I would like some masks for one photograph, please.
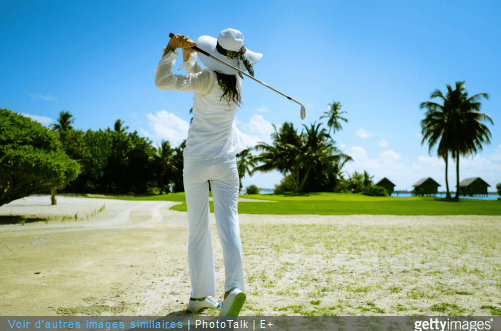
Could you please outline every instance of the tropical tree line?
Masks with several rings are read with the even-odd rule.
[[[52,193],[54,204],[56,192],[121,194],[144,194],[178,192],[184,191],[182,171],[185,141],[175,148],[168,141],[164,141],[156,148],[148,138],[140,137],[137,132],[129,132],[123,121],[118,119],[112,128],[93,130],[75,130],[73,126],[75,119],[68,111],[61,111],[56,123],[49,130],[38,123],[11,111],[2,109],[2,153],[0,157],[2,168],[0,187],[4,203],[35,193]],[[263,150],[257,157],[252,155],[252,150],[248,149],[237,155],[238,171],[241,178],[256,171],[265,171],[276,169],[293,180],[294,185],[290,189],[297,192],[341,189],[340,182],[345,183],[342,168],[352,158],[339,151],[330,135],[330,131],[341,130],[340,121],[348,121],[341,116],[340,103],[333,103],[324,117],[328,117],[329,132],[319,123],[305,126],[300,133],[291,123],[284,123],[273,135],[274,141],[272,145],[260,144],[256,150]],[[280,153],[283,164],[277,162],[276,152]],[[25,158],[21,162],[18,155],[22,152]],[[45,164],[42,163],[40,155],[44,155]]]
[[[123,121],[117,119],[113,129],[81,131],[73,128],[74,118],[68,111],[61,112],[56,123],[49,129],[26,117],[6,109],[0,109],[0,205],[35,193],[52,193],[52,203],[56,205],[55,192],[123,194],[142,194],[180,192],[184,190],[182,175],[184,142],[174,148],[165,140],[156,148],[150,140],[139,136],[137,132],[127,132],[128,127],[124,127]]]
[[[154,186],[159,193],[179,192],[184,190],[182,177],[184,141],[180,146],[173,148],[168,141],[162,141],[160,146],[154,147],[152,141],[138,135],[137,131],[129,132],[123,121],[119,119],[115,122],[114,127],[96,131],[90,130],[85,131],[73,129],[72,125],[75,119],[68,111],[62,111],[58,119],[58,123],[52,126],[53,130],[58,133],[63,148],[69,156],[81,165],[81,174],[64,189],[69,192],[78,193],[133,194],[151,194]]]
[[[33,193],[51,192],[54,199],[56,190],[78,193],[143,194],[179,192],[184,190],[182,173],[185,142],[174,148],[165,140],[156,148],[148,138],[140,137],[137,132],[130,132],[119,118],[112,129],[83,131],[73,129],[74,118],[68,111],[62,111],[57,121],[50,130],[29,119],[5,109],[0,109],[0,205]],[[285,176],[276,188],[276,192],[316,192],[320,191],[365,193],[371,194],[380,190],[373,190],[372,177],[367,172],[348,174],[342,169],[352,158],[337,148],[333,135],[342,128],[342,122],[347,122],[339,102],[333,102],[320,119],[327,119],[326,127],[320,122],[296,128],[293,123],[285,122],[278,129],[275,125],[271,144],[262,143],[237,155],[238,171],[241,179],[247,174],[277,170]],[[428,110],[421,124],[423,137],[422,144],[428,142],[430,153],[436,147],[437,155],[445,160],[446,198],[450,198],[448,175],[449,156],[456,164],[456,181],[459,188],[460,157],[476,154],[485,143],[490,143],[491,132],[483,122],[494,123],[487,114],[480,112],[481,104],[480,99],[489,97],[487,92],[469,96],[463,82],[456,82],[455,90],[448,84],[446,94],[437,89],[431,94],[431,98],[441,98],[441,103],[426,101],[419,106]],[[459,198],[460,190],[456,190],[455,201]]]
[[[328,109],[319,119],[327,118],[327,123],[325,128],[321,122],[303,126],[300,131],[293,123],[286,122],[278,129],[275,125],[271,144],[261,143],[254,147],[258,154],[252,158],[252,153],[246,152],[250,155],[249,164],[253,167],[247,171],[251,175],[257,171],[264,172],[276,170],[285,176],[280,184],[276,185],[274,193],[278,194],[289,191],[298,193],[305,192],[350,192],[357,193],[362,192],[373,185],[372,177],[366,171],[362,174],[355,171],[351,176],[342,169],[346,163],[353,160],[350,156],[338,149],[332,135],[342,129],[342,122],[349,122],[343,115],[347,112],[341,110],[341,105],[338,101],[328,105]]]
[[[488,122],[494,124],[491,118],[486,114],[481,112],[481,98],[489,99],[488,93],[480,93],[469,97],[464,81],[457,81],[454,90],[450,85],[446,85],[447,91],[445,94],[438,89],[434,90],[430,97],[432,99],[437,98],[441,99],[441,103],[427,101],[420,104],[421,109],[427,109],[425,117],[421,122],[422,134],[423,135],[422,144],[428,143],[430,153],[435,146],[438,157],[443,158],[445,162],[446,199],[451,199],[448,178],[448,172],[449,156],[453,159],[456,165],[456,192],[453,200],[458,201],[460,193],[460,156],[465,157],[475,155],[478,151],[482,150],[483,144],[490,144],[491,133],[489,129],[483,122]]]

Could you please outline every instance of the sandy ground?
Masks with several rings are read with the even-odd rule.
[[[42,217],[55,216],[60,218],[44,222],[0,225],[0,315],[36,315],[40,316],[59,315],[94,315],[151,316],[184,315],[190,292],[189,278],[186,258],[188,231],[186,213],[169,210],[176,202],[144,202],[58,197],[58,206],[50,206],[50,198],[46,196],[31,196],[0,207],[0,215],[21,215]],[[436,218],[413,216],[408,217],[388,216],[321,216],[307,215],[295,216],[239,215],[242,227],[257,227],[261,224],[310,224],[317,225],[334,224],[339,228],[360,225],[393,223],[403,228],[413,226],[419,222],[436,222]],[[290,270],[303,270],[292,266],[297,262],[306,272],[313,273],[317,267],[332,268],[322,256],[311,255],[306,261],[293,261],[301,255],[282,252],[280,258],[290,259],[286,265],[292,268],[283,275],[298,280],[306,275],[293,275]],[[249,314],[275,315],[280,313],[267,308],[277,304],[277,298],[273,295],[263,298],[256,296],[262,290],[249,288],[250,293],[249,305],[256,307]],[[256,266],[272,265],[278,257],[273,255],[253,255],[267,242],[264,238],[262,242],[253,241],[252,252],[247,252],[248,264]],[[222,265],[222,254],[214,227],[213,234],[217,263],[218,285],[221,289],[224,272]],[[348,258],[341,262],[346,265],[337,274],[348,273],[343,281],[347,283],[359,267],[356,259]],[[455,222],[471,222],[473,217],[442,217]],[[298,300],[291,296],[282,306],[294,305]],[[500,287],[497,283],[492,285],[496,297]],[[499,217],[487,220],[500,224]],[[216,299],[222,300],[222,291]],[[339,302],[347,298],[334,298]],[[249,278],[256,273],[249,272]],[[63,216],[69,216],[62,222]],[[250,288],[253,282],[249,279]]]
[[[0,225],[0,315],[55,315],[62,314],[79,315],[83,314],[106,315],[149,315],[161,312],[167,301],[169,309],[176,301],[189,295],[185,256],[188,231],[185,214],[168,210],[175,202],[129,202],[113,200],[58,197],[58,206],[50,206],[50,198],[46,196],[35,196],[15,201],[0,207],[0,215],[72,216],[72,220],[29,223],[24,224]],[[77,213],[85,219],[75,221],[73,216]],[[106,209],[86,219],[104,205]],[[174,277],[165,277],[165,272],[173,273]],[[178,302],[176,308],[182,309],[182,303]]]

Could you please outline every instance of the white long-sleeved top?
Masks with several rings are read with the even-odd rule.
[[[184,159],[213,159],[225,157],[233,157],[238,153],[251,146],[252,142],[244,137],[236,127],[235,120],[237,105],[233,102],[228,103],[225,99],[221,99],[223,92],[217,81],[216,74],[209,69],[203,69],[198,66],[196,53],[191,54],[189,60],[183,63],[179,70],[184,67],[188,75],[174,75],[172,71],[178,55],[177,51],[172,51],[163,56],[155,70],[155,85],[161,89],[194,92],[193,111],[193,120],[190,126],[184,155]],[[240,78],[238,78],[239,84],[241,84]]]

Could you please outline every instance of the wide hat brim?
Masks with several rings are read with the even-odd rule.
[[[199,37],[196,43],[197,47],[207,52],[213,56],[235,67],[244,72],[247,70],[244,64],[236,59],[231,59],[219,53],[216,48],[217,44],[217,39],[213,37],[204,35],[204,36]],[[239,73],[237,71],[201,53],[198,53],[198,56],[201,62],[208,68],[214,71],[229,75],[236,75]],[[243,56],[249,61],[252,67],[260,60],[263,54],[253,52],[247,49]]]

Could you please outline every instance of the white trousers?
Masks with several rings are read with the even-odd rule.
[[[192,291],[190,297],[197,298],[216,295],[216,290],[214,258],[210,227],[209,188],[209,180],[214,202],[214,210],[218,234],[223,250],[225,273],[225,279],[224,292],[228,291],[236,287],[244,292],[244,284],[241,243],[238,215],[239,180],[236,161],[236,157],[207,160],[184,160],[183,178],[188,212],[189,231],[188,260]]]

